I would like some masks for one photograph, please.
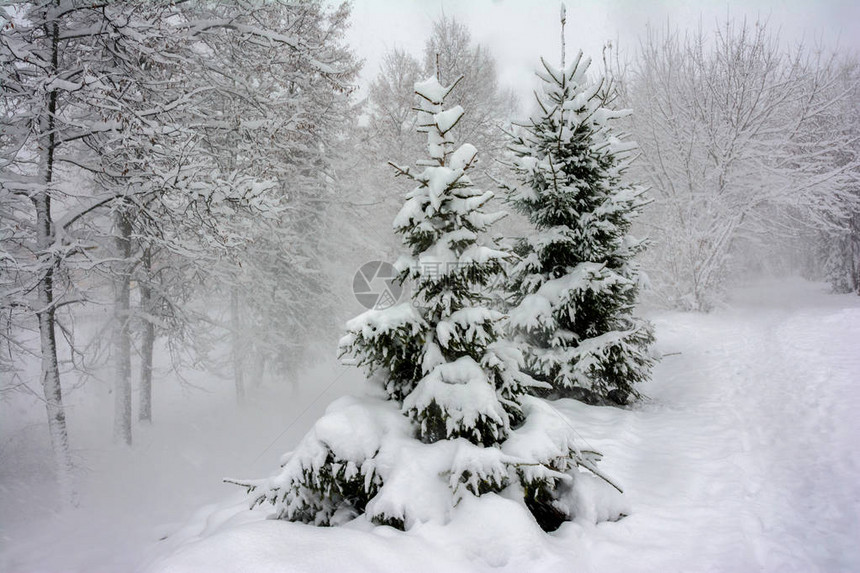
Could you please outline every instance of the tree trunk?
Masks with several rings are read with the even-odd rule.
[[[73,466],[70,450],[58,363],[55,332],[54,273],[57,266],[50,249],[54,241],[54,232],[51,208],[51,186],[53,178],[53,166],[55,149],[57,144],[55,134],[55,116],[57,105],[57,91],[48,93],[47,112],[40,120],[40,170],[44,188],[35,194],[32,200],[36,211],[38,255],[44,270],[37,287],[39,309],[36,313],[40,336],[41,364],[41,381],[45,399],[50,437],[61,498],[67,503],[76,504],[76,497],[73,476]],[[58,66],[59,34],[58,25],[54,22],[44,30],[51,40],[52,73],[56,72]]]
[[[232,338],[232,356],[237,402],[241,405],[244,401],[245,395],[243,354],[244,346],[241,329],[241,322],[238,287],[231,287],[231,302],[230,306]]]
[[[131,221],[121,206],[116,215],[116,223],[117,231],[116,244],[118,257],[122,259],[117,268],[117,275],[115,279],[115,326],[114,330],[115,356],[115,374],[114,391],[115,397],[114,438],[128,445],[132,445],[132,435],[131,422],[132,416],[131,393],[131,347],[129,323],[130,319],[130,276],[129,261],[131,254]]]
[[[154,312],[152,300],[152,289],[149,281],[152,280],[151,267],[151,251],[147,247],[143,252],[141,263],[143,276],[139,286],[140,290],[140,306],[143,312],[143,328],[141,346],[141,362],[139,396],[139,421],[152,423],[152,371],[155,328],[152,319]]]
[[[61,499],[75,505],[76,495],[73,481],[73,466],[70,451],[58,364],[55,331],[55,315],[53,293],[53,263],[49,254],[41,256],[48,258],[48,267],[38,285],[38,297],[40,309],[37,314],[40,335],[41,357],[41,379],[46,405],[49,432],[54,456]],[[34,201],[36,205],[39,231],[39,241],[41,250],[47,249],[51,242],[52,226],[50,211],[50,201],[47,191],[39,193]]]

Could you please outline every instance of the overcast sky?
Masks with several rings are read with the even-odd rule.
[[[377,74],[382,54],[394,47],[403,48],[420,57],[433,21],[443,13],[457,18],[468,26],[475,40],[488,46],[496,57],[502,82],[523,95],[529,94],[534,82],[533,71],[541,55],[555,61],[559,58],[560,33],[558,26],[560,1],[552,0],[353,0],[352,26],[348,40],[360,58],[366,60],[361,80],[362,88]],[[736,19],[767,19],[769,27],[785,41],[805,40],[809,43],[819,42],[860,52],[860,0],[777,0],[717,1],[571,0],[566,3],[568,16],[566,37],[569,53],[579,49],[599,60],[604,42],[619,40],[623,47],[634,44],[648,22],[661,25],[668,20],[681,27],[696,27],[701,20],[706,30],[714,28],[714,24],[728,15]]]

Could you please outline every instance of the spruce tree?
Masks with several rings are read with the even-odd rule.
[[[554,395],[572,397],[592,403],[625,403],[639,394],[633,385],[648,378],[655,357],[648,350],[653,341],[652,325],[632,315],[638,291],[638,268],[632,259],[645,245],[627,234],[632,221],[646,203],[642,189],[625,183],[621,178],[635,145],[623,141],[613,124],[626,113],[612,110],[612,87],[606,79],[590,81],[586,75],[591,61],[579,53],[570,65],[559,70],[542,59],[542,91],[536,94],[538,111],[510,134],[509,148],[515,156],[511,166],[520,182],[516,188],[502,184],[512,205],[530,220],[536,232],[520,241],[515,249],[520,259],[509,274],[507,286],[511,334],[525,355],[527,373],[552,386]]]
[[[393,225],[409,252],[399,260],[400,281],[412,280],[412,300],[384,309],[371,309],[348,322],[346,335],[339,344],[343,353],[365,368],[379,389],[379,397],[344,398],[332,404],[273,479],[238,483],[250,489],[254,505],[268,501],[276,506],[276,518],[333,526],[362,514],[372,522],[404,529],[419,521],[446,521],[460,498],[504,491],[511,497],[521,499],[544,529],[550,530],[571,517],[576,479],[587,479],[577,465],[597,475],[597,453],[580,451],[574,442],[575,432],[568,421],[543,400],[526,393],[536,382],[521,372],[522,356],[502,335],[504,315],[488,307],[483,290],[510,254],[480,240],[480,234],[503,215],[482,210],[494,193],[475,190],[467,173],[477,158],[476,147],[465,143],[455,150],[450,131],[465,113],[459,105],[444,111],[443,99],[451,90],[434,78],[415,84],[421,103],[417,128],[427,134],[429,158],[418,163],[418,168],[394,166],[397,173],[415,183]]]

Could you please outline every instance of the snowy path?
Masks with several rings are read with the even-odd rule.
[[[620,523],[602,527],[592,555],[573,557],[592,570],[728,571],[847,571],[860,569],[860,478],[860,303],[844,297],[829,300],[802,283],[764,309],[758,296],[738,301],[736,310],[711,316],[671,315],[657,321],[661,351],[680,354],[665,357],[647,391],[653,400],[638,410],[620,415],[569,403],[567,411],[583,420],[583,436],[606,453],[606,469],[625,483],[634,513]],[[812,308],[804,307],[810,299],[824,304]]]

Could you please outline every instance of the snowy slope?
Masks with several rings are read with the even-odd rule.
[[[616,523],[569,523],[551,535],[543,534],[518,505],[499,497],[458,506],[449,525],[422,524],[405,533],[365,526],[319,529],[310,526],[265,520],[267,510],[246,511],[240,492],[218,482],[220,476],[262,477],[275,471],[279,455],[294,445],[329,401],[359,385],[347,374],[325,389],[336,376],[324,370],[308,375],[307,390],[256,401],[252,412],[230,413],[229,401],[211,400],[191,417],[165,411],[131,453],[107,448],[95,437],[97,427],[77,428],[78,460],[92,471],[83,475],[83,507],[57,515],[42,497],[48,484],[43,476],[16,474],[6,462],[0,473],[0,571],[125,571],[142,568],[153,573],[211,571],[860,571],[860,390],[860,297],[827,295],[824,286],[786,280],[738,291],[728,309],[706,315],[676,313],[655,315],[659,350],[667,354],[643,390],[651,398],[632,410],[590,407],[570,400],[557,402],[586,442],[606,454],[601,467],[625,487],[631,515]],[[37,472],[46,464],[32,459],[26,467]],[[4,438],[4,456],[14,453],[13,443]],[[319,395],[323,396],[303,414],[304,407]]]

